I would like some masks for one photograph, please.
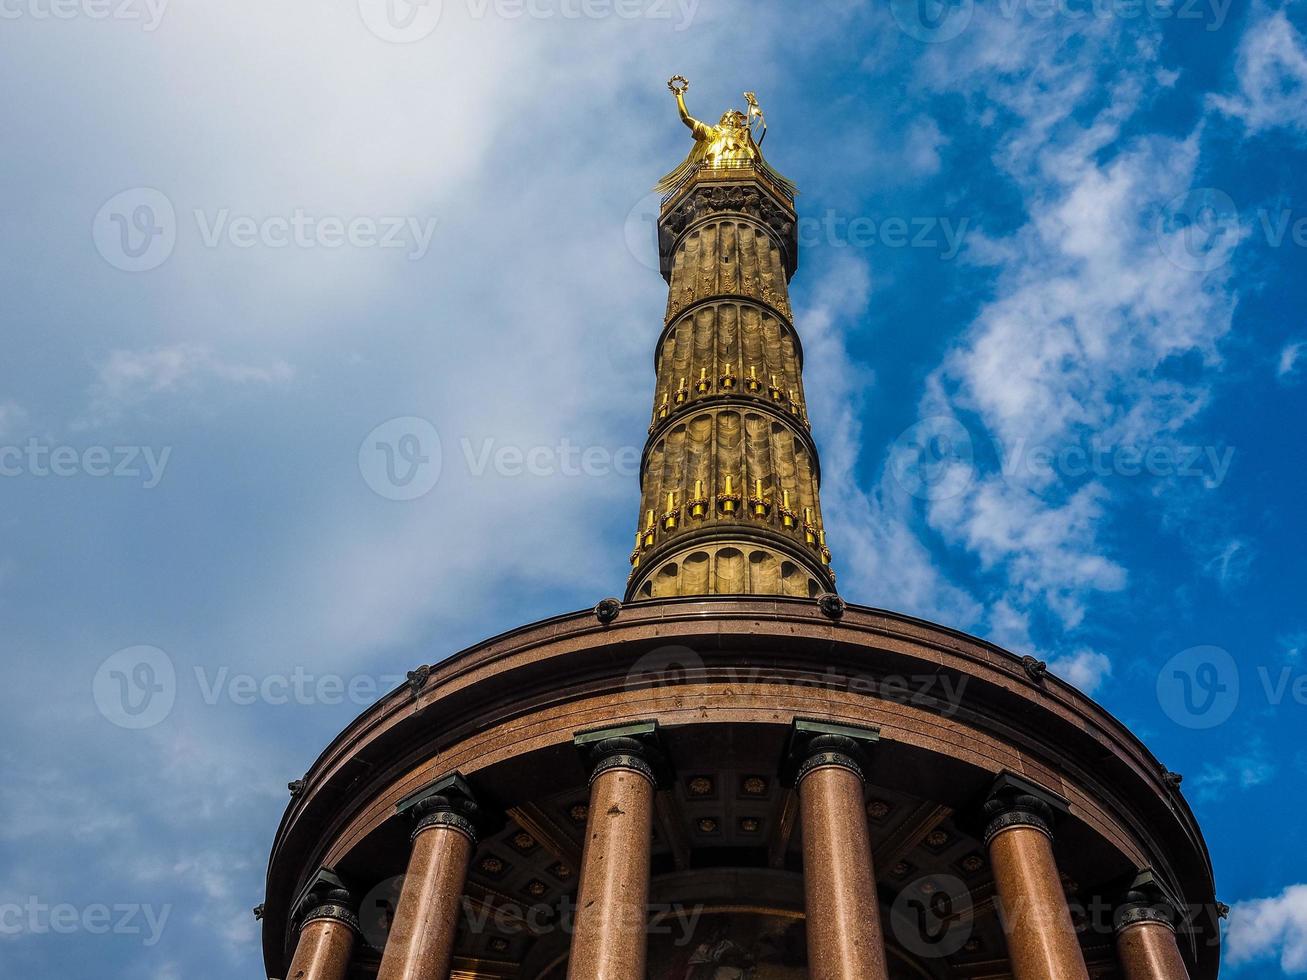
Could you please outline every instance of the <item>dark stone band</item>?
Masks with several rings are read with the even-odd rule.
[[[361,934],[360,922],[356,914],[346,906],[334,903],[327,903],[315,907],[304,916],[300,926],[301,930],[311,922],[318,920],[328,920],[338,922],[348,927],[357,934]]]
[[[833,766],[843,768],[852,772],[858,777],[860,781],[865,781],[865,776],[862,769],[853,757],[843,752],[835,751],[819,751],[809,756],[798,768],[795,778],[795,786],[800,785],[806,776],[818,769]]]
[[[1053,836],[1050,824],[1042,815],[1032,810],[1022,809],[1010,809],[992,818],[986,827],[984,836],[987,847],[1000,832],[1016,827],[1026,827],[1034,829],[1042,833],[1052,840]]]
[[[1174,932],[1175,928],[1172,921],[1172,917],[1164,906],[1139,904],[1127,906],[1117,914],[1116,929],[1119,932],[1130,926],[1142,923],[1159,924]]]
[[[420,833],[432,828],[441,827],[460,832],[469,837],[474,845],[479,841],[476,828],[471,820],[451,810],[440,810],[422,817],[416,824],[411,836],[411,840],[416,838]]]
[[[657,786],[657,780],[653,767],[643,759],[636,755],[625,753],[607,755],[595,764],[589,780],[590,786],[602,774],[617,769],[623,769],[635,772],[647,779],[653,785]]]

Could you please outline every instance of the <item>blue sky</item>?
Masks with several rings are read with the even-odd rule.
[[[1307,973],[1307,861],[1293,844],[1304,804],[1307,622],[1301,602],[1302,480],[1307,288],[1307,7],[1215,1],[1042,0],[761,3],[455,0],[387,13],[377,0],[275,3],[6,0],[0,7],[3,232],[0,238],[0,614],[8,679],[0,696],[0,965],[6,975],[176,978],[262,976],[255,920],[266,856],[292,780],[380,688],[487,635],[622,591],[638,493],[628,460],[645,435],[665,286],[653,268],[647,189],[689,149],[664,80],[688,75],[690,110],[709,119],[756,90],[770,122],[769,161],[799,184],[806,245],[793,291],[834,560],[847,599],[935,619],[1043,658],[1121,717],[1177,772],[1205,830],[1230,918],[1226,968],[1242,978]]]

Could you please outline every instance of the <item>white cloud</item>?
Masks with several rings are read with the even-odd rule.
[[[1110,658],[1101,653],[1089,650],[1081,650],[1067,656],[1055,658],[1048,663],[1049,670],[1074,685],[1085,693],[1092,695],[1106,680],[1112,672],[1112,666]]]
[[[1276,378],[1283,382],[1287,382],[1297,377],[1299,373],[1299,362],[1304,349],[1307,349],[1307,342],[1299,341],[1294,341],[1285,345],[1278,355],[1276,367]]]
[[[1286,8],[1252,19],[1240,42],[1236,68],[1238,91],[1235,95],[1210,97],[1210,103],[1220,111],[1240,119],[1250,132],[1255,133],[1282,128],[1307,133],[1307,46],[1302,35],[1289,20]]]
[[[1288,887],[1277,896],[1232,904],[1225,935],[1226,947],[1225,961],[1233,968],[1263,959],[1277,958],[1281,969],[1287,974],[1307,973],[1307,884],[1297,884]]]
[[[1247,743],[1246,750],[1216,762],[1207,762],[1199,772],[1191,778],[1188,785],[1194,797],[1201,801],[1221,800],[1232,790],[1248,790],[1269,782],[1275,775],[1277,767],[1268,756],[1264,743],[1255,738]]]
[[[1002,583],[991,598],[991,625],[1025,646],[1032,620],[1050,614],[1060,631],[1081,625],[1094,595],[1124,589],[1129,571],[1113,554],[1107,530],[1120,503],[1121,487],[1095,475],[1081,480],[1053,469],[1002,465],[1033,450],[1058,452],[1069,446],[1171,443],[1209,400],[1210,373],[1187,383],[1163,377],[1167,362],[1190,357],[1215,370],[1234,307],[1227,260],[1245,232],[1233,228],[1205,260],[1206,273],[1191,271],[1159,221],[1168,202],[1190,190],[1198,163],[1200,131],[1186,139],[1122,136],[1123,127],[1143,106],[1159,61],[1154,38],[1124,39],[1106,25],[1013,24],[978,10],[965,48],[927,53],[925,78],[938,89],[970,92],[978,115],[997,105],[1019,120],[999,143],[995,158],[1022,193],[1028,221],[1009,237],[973,235],[969,257],[995,269],[998,288],[942,366],[928,379],[918,414],[965,419],[977,447],[992,441],[1001,458],[999,472],[980,472],[968,492],[932,500],[926,509],[930,525],[947,543],[965,548]],[[1107,672],[1104,662],[1072,651],[1059,661],[1078,671],[1086,686],[1099,685]],[[1105,86],[1085,67],[1093,51],[1120,64]],[[1083,58],[1063,58],[1071,30]]]
[[[904,156],[909,167],[920,176],[932,176],[940,171],[941,165],[940,151],[949,144],[950,140],[944,134],[935,120],[927,116],[914,120],[907,130],[904,143]]]

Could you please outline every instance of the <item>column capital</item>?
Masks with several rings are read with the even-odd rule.
[[[409,815],[414,821],[412,839],[431,828],[445,828],[459,832],[470,838],[474,845],[478,842],[481,834],[488,829],[488,817],[465,778],[459,772],[453,772],[402,799],[396,806],[396,813]]]
[[[1119,933],[1131,926],[1143,923],[1159,924],[1174,932],[1178,921],[1181,904],[1174,894],[1157,876],[1150,867],[1141,871],[1125,889],[1115,914],[1115,929]]]
[[[734,213],[748,215],[768,229],[783,246],[782,251],[787,279],[794,275],[798,264],[799,240],[792,196],[764,179],[765,175],[758,173],[750,174],[741,172],[738,179],[728,182],[714,181],[710,184],[689,184],[668,196],[661,205],[658,222],[658,242],[660,257],[660,273],[670,282],[675,246],[682,233],[699,219],[719,213]]]
[[[834,766],[846,769],[857,775],[860,781],[866,781],[867,750],[879,741],[879,729],[797,718],[793,721],[781,769],[783,780],[789,785],[798,786],[809,774],[818,769]]]
[[[350,890],[336,873],[327,868],[321,868],[300,894],[293,905],[292,922],[296,933],[312,921],[330,920],[342,923],[356,933],[360,933],[360,925],[355,909],[356,904]]]
[[[1036,829],[1051,839],[1057,818],[1068,812],[1068,805],[1064,799],[1014,774],[1005,772],[996,779],[982,807],[985,822],[984,837],[987,844],[1001,832],[1013,827],[1026,827]]]
[[[591,785],[603,773],[617,769],[621,769],[638,773],[656,787],[664,786],[670,778],[670,765],[663,749],[657,721],[644,721],[621,726],[575,732],[572,743],[580,751],[589,771],[589,781]]]

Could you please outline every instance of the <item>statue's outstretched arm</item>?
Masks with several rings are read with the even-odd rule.
[[[675,91],[680,117],[686,126],[690,128],[696,139],[704,138],[701,134],[706,132],[708,128],[705,124],[690,115],[686,106],[682,91]]]

